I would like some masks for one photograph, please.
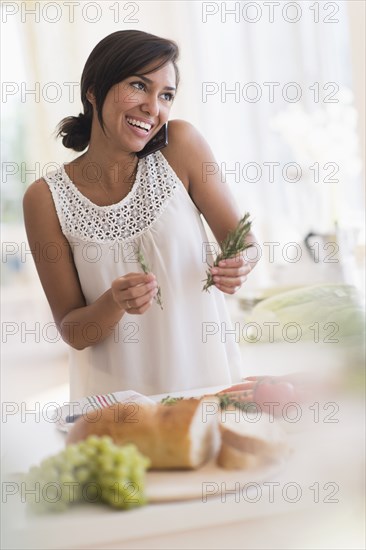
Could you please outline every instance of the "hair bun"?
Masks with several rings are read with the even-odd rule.
[[[78,117],[72,116],[64,118],[59,124],[57,136],[61,136],[63,145],[67,148],[70,148],[79,152],[84,150],[89,145],[91,130],[91,119],[83,113],[80,113]]]

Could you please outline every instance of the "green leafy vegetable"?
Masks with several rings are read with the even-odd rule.
[[[295,338],[299,334],[302,340],[311,340],[327,343],[338,342],[345,343],[351,340],[355,342],[363,340],[365,331],[365,311],[358,292],[356,288],[350,285],[344,285],[343,284],[320,284],[308,286],[279,293],[258,303],[253,309],[248,321],[260,324],[270,321],[279,325],[273,332],[262,330],[261,342],[284,340],[283,331],[286,326],[286,337],[290,339]],[[293,326],[293,335],[289,329]]]

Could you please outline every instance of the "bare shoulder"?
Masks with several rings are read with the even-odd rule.
[[[181,119],[174,119],[169,121],[168,125],[169,129],[169,136],[171,135],[176,139],[180,137],[184,138],[188,133],[195,129],[195,128],[192,124],[185,120]]]
[[[206,161],[208,162],[213,160],[213,154],[206,140],[193,124],[181,119],[169,120],[168,133],[168,138],[169,144],[162,152],[187,189],[188,190],[191,176],[192,166]]]
[[[27,228],[41,223],[44,227],[47,223],[48,228],[52,227],[58,231],[60,228],[57,213],[49,187],[44,179],[40,178],[28,186],[23,198],[23,206],[24,218]]]
[[[173,150],[183,145],[189,149],[194,150],[198,145],[203,146],[207,145],[206,141],[201,134],[194,125],[187,121],[180,119],[176,119],[169,121],[169,145],[172,144]]]
[[[29,185],[24,195],[23,200],[23,204],[25,207],[32,206],[36,205],[38,201],[47,201],[52,198],[48,186],[46,182],[42,177]]]

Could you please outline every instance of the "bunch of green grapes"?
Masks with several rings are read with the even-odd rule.
[[[35,509],[40,512],[49,510],[63,511],[71,504],[77,502],[105,502],[116,508],[128,509],[145,504],[146,500],[144,493],[145,479],[145,473],[150,464],[150,460],[140,453],[134,444],[117,446],[109,436],[98,437],[92,435],[82,442],[70,445],[64,450],[56,455],[43,460],[39,466],[32,467],[22,483],[22,498]]]

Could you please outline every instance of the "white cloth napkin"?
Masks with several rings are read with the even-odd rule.
[[[97,395],[85,397],[78,401],[66,403],[62,406],[57,408],[55,412],[54,420],[58,429],[59,430],[67,433],[79,416],[87,414],[96,409],[102,409],[118,403],[143,403],[156,404],[156,402],[146,396],[132,390],[118,392],[101,395]]]

